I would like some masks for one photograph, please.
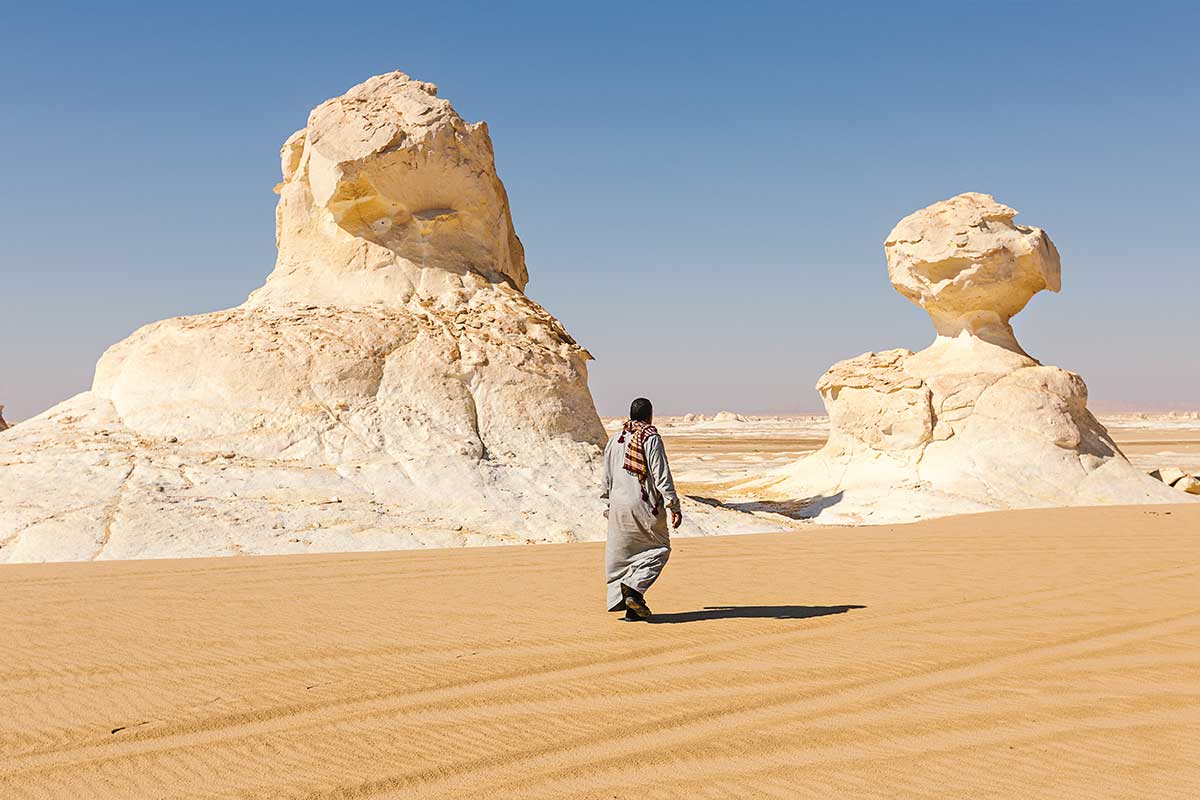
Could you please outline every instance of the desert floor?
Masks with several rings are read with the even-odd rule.
[[[1195,798],[1200,788],[1200,506],[1012,511],[935,520],[909,526],[805,529],[785,534],[680,540],[665,576],[650,594],[658,623],[624,623],[602,609],[601,544],[236,559],[17,565],[0,567],[0,797],[483,798],[956,797]]]

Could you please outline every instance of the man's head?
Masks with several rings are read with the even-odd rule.
[[[648,423],[652,422],[653,412],[653,408],[651,402],[645,398],[637,398],[631,403],[630,412],[630,419],[636,421]]]

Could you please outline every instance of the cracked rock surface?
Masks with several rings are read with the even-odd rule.
[[[464,122],[433,86],[397,72],[374,77],[312,110],[307,125],[284,142],[276,222],[278,259],[266,283],[238,308],[151,323],[104,353],[91,389],[4,433],[0,446],[0,561],[75,560],[329,551],[556,541],[603,537],[599,455],[605,436],[587,385],[587,354],[552,315],[524,294],[528,274],[485,124]],[[741,531],[776,527],[735,512],[694,507],[684,533],[721,532],[732,520]]]
[[[896,290],[929,313],[938,335],[932,346],[918,353],[900,349],[866,354],[835,364],[816,384],[830,417],[831,434],[824,448],[769,476],[751,481],[747,487],[803,507],[799,515],[835,523],[895,523],[926,517],[997,509],[1053,506],[1181,502],[1182,495],[1134,468],[1087,408],[1087,388],[1080,375],[1035,361],[1016,342],[1009,320],[1041,289],[1060,290],[1060,255],[1044,231],[1013,223],[1016,211],[981,193],[967,193],[932,205],[901,220],[885,243],[890,278]]]

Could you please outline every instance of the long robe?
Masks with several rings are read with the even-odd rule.
[[[618,609],[622,602],[621,583],[643,594],[657,580],[669,557],[671,549],[667,510],[679,511],[680,505],[661,438],[658,434],[647,436],[643,443],[643,450],[649,474],[645,488],[649,502],[643,498],[643,488],[638,478],[623,468],[626,450],[633,436],[627,434],[623,443],[619,432],[608,440],[605,450],[605,482],[603,496],[609,499],[606,556],[607,606],[609,610]],[[653,513],[652,505],[658,508],[657,515]]]

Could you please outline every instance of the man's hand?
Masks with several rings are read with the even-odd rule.
[[[671,523],[673,528],[678,529],[682,522],[682,515],[681,511],[674,510],[670,513],[672,513]]]

